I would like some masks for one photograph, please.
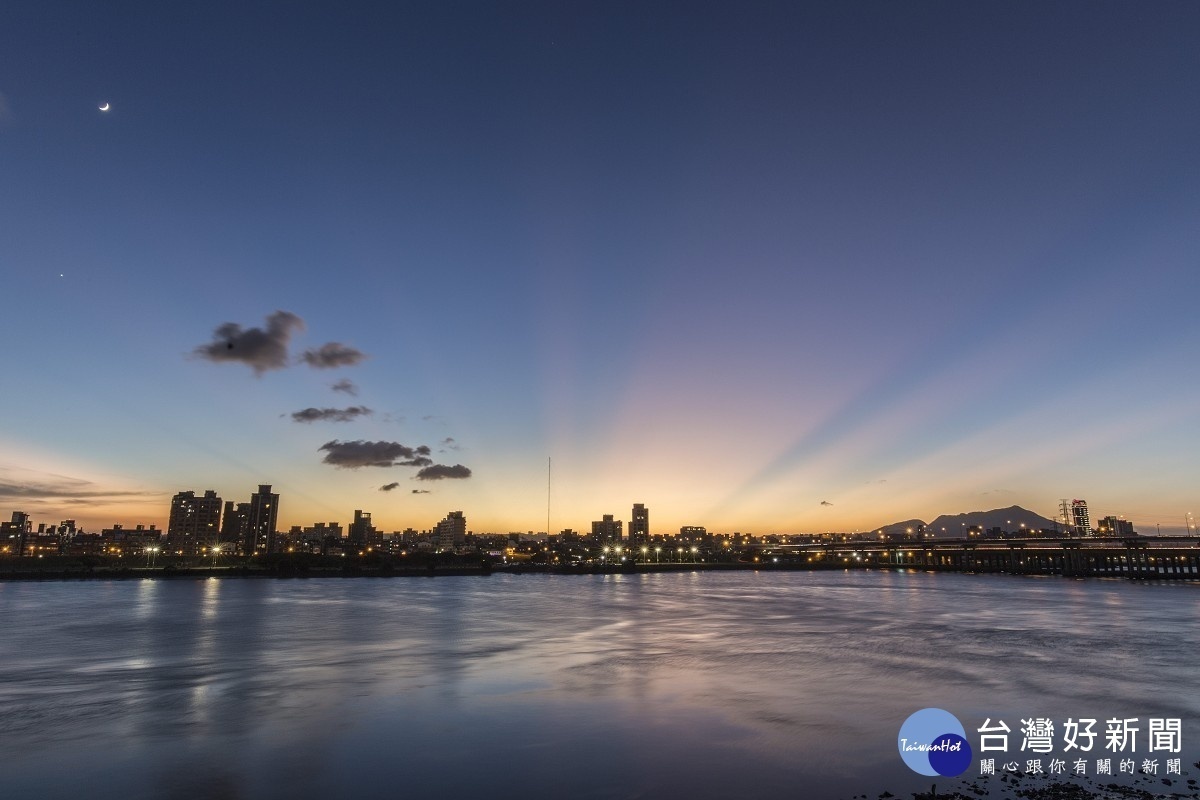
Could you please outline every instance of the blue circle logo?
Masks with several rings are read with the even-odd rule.
[[[971,763],[973,755],[965,730],[959,720],[947,711],[936,708],[925,708],[909,716],[901,727],[898,738],[898,746],[901,757],[909,768],[921,775],[930,776],[957,777],[966,771]]]

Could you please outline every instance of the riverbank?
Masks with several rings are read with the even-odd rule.
[[[1008,574],[1081,578],[1086,576],[1063,576],[1056,573],[946,570],[916,566],[850,565],[833,562],[723,562],[639,563],[570,565],[525,563],[513,564],[459,556],[452,557],[347,559],[340,557],[292,554],[248,559],[222,559],[215,565],[208,559],[178,559],[166,564],[130,564],[131,559],[108,557],[79,557],[61,556],[32,559],[0,559],[0,581],[105,580],[140,579],[251,578],[386,578],[542,574],[565,575],[587,575],[730,571],[737,572],[827,572],[831,571],[936,572],[982,575]],[[1144,576],[1088,576],[1167,582],[1174,576],[1153,574]]]

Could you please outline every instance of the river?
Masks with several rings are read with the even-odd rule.
[[[1014,732],[1010,752],[1019,758],[1021,718],[1139,718],[1181,718],[1184,768],[1200,757],[1200,596],[1195,585],[909,572],[710,572],[577,576],[499,574],[477,577],[276,580],[232,578],[0,582],[0,755],[0,798],[409,798],[846,798],[889,790],[903,796],[932,782],[906,768],[895,747],[904,718],[923,707],[942,707],[962,720],[972,743],[985,719],[1004,719]]]

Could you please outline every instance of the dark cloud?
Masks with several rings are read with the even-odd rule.
[[[387,484],[386,484],[379,487],[379,490],[385,492],[389,492],[395,489],[399,486],[399,482],[392,482]]]
[[[431,448],[426,445],[422,445],[415,448],[415,452],[419,455],[423,456],[427,456],[431,455]]]
[[[314,350],[310,349],[303,352],[300,357],[303,362],[314,368],[324,369],[355,365],[366,358],[365,354],[355,348],[336,342],[329,342]]]
[[[266,371],[287,366],[287,348],[293,332],[304,329],[304,322],[300,317],[289,312],[280,310],[267,317],[265,329],[256,327],[244,329],[237,323],[230,322],[222,324],[214,330],[213,340],[210,344],[198,346],[193,352],[195,356],[216,362],[230,361],[243,363],[249,366],[259,375]]]
[[[414,494],[428,494],[432,492],[429,490],[417,489],[413,489],[412,492]]]
[[[398,466],[406,466],[425,467],[434,464],[431,458],[423,456],[418,456],[411,459],[403,461],[397,463]]]
[[[443,448],[456,451],[460,449],[460,446],[454,438],[450,437],[447,437],[440,443]]]
[[[293,421],[303,423],[311,423],[317,421],[349,422],[361,416],[371,415],[373,411],[369,408],[362,406],[352,406],[344,409],[330,408],[319,409],[312,407],[291,413]]]
[[[340,468],[355,469],[363,467],[424,466],[419,462],[422,457],[419,453],[421,448],[412,448],[397,442],[379,441],[374,442],[361,440],[342,442],[338,440],[333,440],[324,444],[318,450],[327,452],[322,462]]]
[[[834,505],[830,502],[823,499],[820,503],[821,506],[830,506]]]
[[[342,392],[354,396],[358,396],[358,388],[353,382],[348,379],[342,379],[331,385],[332,390],[336,392]]]
[[[464,479],[471,477],[472,473],[470,469],[460,464],[450,466],[437,464],[421,469],[416,476],[416,479],[421,480]]]

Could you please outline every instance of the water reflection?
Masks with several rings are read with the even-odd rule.
[[[746,794],[741,776],[753,774],[755,796],[831,798],[916,784],[895,756],[895,734],[906,715],[929,704],[950,708],[969,726],[995,716],[1175,716],[1185,720],[1184,742],[1195,736],[1200,700],[1191,658],[1200,642],[1195,587],[977,576],[882,573],[697,573],[672,575],[546,576],[372,580],[187,580],[0,584],[10,623],[0,644],[0,745],[11,767],[0,774],[0,796],[64,796],[85,787],[91,797],[394,797],[399,785],[407,796],[495,795],[519,797],[725,797]],[[100,777],[84,786],[54,765],[70,762]]]

